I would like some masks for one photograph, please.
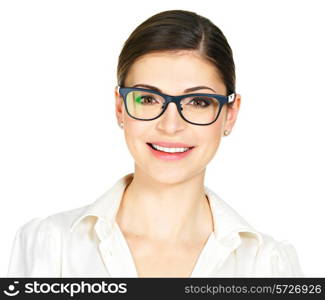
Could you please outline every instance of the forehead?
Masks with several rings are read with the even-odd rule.
[[[162,91],[175,92],[179,92],[191,87],[201,85],[206,85],[221,93],[226,91],[224,84],[219,75],[216,66],[211,62],[201,56],[196,51],[184,51],[173,52],[169,51],[161,52],[155,52],[143,55],[134,62],[129,70],[125,83],[126,86],[130,86],[141,83],[159,87]]]

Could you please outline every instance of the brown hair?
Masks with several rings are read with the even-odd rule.
[[[221,30],[208,19],[193,12],[182,10],[167,10],[154,15],[149,18],[139,25],[131,34],[125,42],[119,57],[117,69],[117,77],[118,85],[124,86],[126,76],[131,66],[140,56],[156,51],[172,51],[177,52],[177,50],[197,50],[202,56],[210,61],[216,66],[217,70],[227,89],[227,95],[235,92],[235,66],[231,49],[226,39]]]

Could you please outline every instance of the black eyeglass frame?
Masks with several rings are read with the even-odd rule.
[[[126,110],[129,116],[134,119],[144,121],[149,121],[154,120],[160,117],[166,110],[169,103],[173,102],[176,104],[178,112],[182,119],[189,123],[194,125],[205,126],[209,125],[215,122],[218,118],[223,106],[227,103],[232,103],[235,99],[236,93],[232,93],[227,96],[218,94],[202,93],[185,94],[183,95],[173,96],[161,93],[157,91],[149,89],[132,87],[125,87],[117,86],[118,93],[122,96]],[[220,105],[219,110],[216,117],[212,122],[204,124],[192,122],[186,119],[181,112],[182,108],[180,102],[183,98],[192,97],[194,96],[205,96],[212,97],[218,100]],[[135,117],[128,112],[127,101],[127,94],[132,91],[141,91],[153,93],[163,97],[165,101],[163,105],[162,110],[155,118],[147,119],[143,119]]]

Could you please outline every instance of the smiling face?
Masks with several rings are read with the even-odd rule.
[[[237,94],[232,109],[224,105],[216,122],[206,126],[193,125],[183,120],[179,114],[175,103],[170,103],[163,115],[157,119],[149,121],[142,121],[131,118],[126,111],[121,97],[115,89],[116,107],[116,115],[119,123],[123,122],[126,142],[130,152],[135,161],[136,171],[141,171],[163,183],[174,183],[183,181],[204,172],[207,165],[212,159],[218,149],[224,129],[231,130],[235,122],[240,104],[240,95]],[[125,80],[125,87],[139,87],[148,88],[152,86],[158,88],[162,93],[170,95],[177,95],[197,93],[209,93],[226,95],[226,88],[219,76],[215,66],[210,62],[201,57],[197,52],[185,50],[176,52],[157,52],[144,55],[138,58],[132,65]],[[186,154],[179,155],[175,154],[171,156],[162,152],[154,150],[146,143],[152,142],[179,143],[195,147]],[[188,92],[184,91],[188,89],[200,86],[201,88]]]

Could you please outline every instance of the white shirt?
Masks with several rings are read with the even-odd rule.
[[[68,211],[64,211],[44,218],[35,218],[20,227],[16,233],[12,249],[8,271],[8,277],[138,277],[134,261],[126,241],[115,219],[116,214],[125,188],[132,179],[134,174],[130,173],[121,178],[105,193],[94,202],[88,205]],[[303,277],[296,251],[292,245],[286,241],[277,241],[270,236],[259,232],[254,229],[237,213],[209,188],[204,185],[205,193],[209,201],[215,226],[215,230],[211,233],[196,262],[191,277]]]

